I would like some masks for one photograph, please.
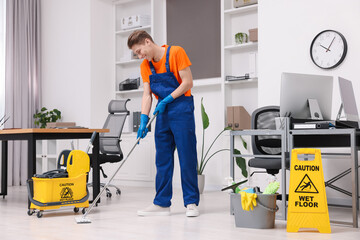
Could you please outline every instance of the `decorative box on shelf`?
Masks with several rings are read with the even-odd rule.
[[[46,124],[46,128],[69,128],[77,126],[75,122],[49,122]]]
[[[253,28],[255,29],[249,29],[249,40],[252,42],[258,42],[258,28]]]
[[[150,16],[146,15],[134,15],[127,17],[123,17],[121,20],[121,29],[124,30],[141,27],[145,26],[150,25],[151,21],[151,20]]]

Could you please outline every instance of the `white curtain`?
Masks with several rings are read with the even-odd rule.
[[[29,128],[33,127],[33,115],[40,106],[41,85],[40,72],[41,63],[40,60],[40,0],[7,0],[6,5],[6,45],[5,76],[5,86],[6,90],[5,97],[5,112],[10,118],[5,125],[6,128]],[[27,143],[23,141],[18,141],[14,142],[9,142],[9,148],[8,155],[9,159],[8,170],[8,181],[9,185],[25,185],[27,177]]]

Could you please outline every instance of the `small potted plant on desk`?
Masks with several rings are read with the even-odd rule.
[[[60,119],[61,119],[61,113],[58,109],[54,109],[50,111],[48,111],[48,109],[44,107],[42,108],[41,109],[39,113],[38,111],[33,115],[34,119],[34,122],[35,126],[40,126],[40,128],[46,128],[46,124],[50,122],[55,122]]]
[[[206,166],[209,160],[215,155],[220,152],[226,151],[230,151],[230,149],[221,149],[216,151],[210,155],[209,156],[210,151],[214,144],[221,135],[226,131],[231,130],[231,128],[229,127],[224,128],[216,137],[206,151],[205,148],[204,144],[205,138],[205,130],[209,127],[210,121],[209,123],[209,118],[205,110],[203,103],[203,99],[201,99],[201,111],[203,127],[202,142],[201,154],[201,158],[198,159],[198,184],[200,193],[202,193],[204,189],[205,181],[205,176],[203,173]],[[241,172],[244,177],[248,176],[245,159],[241,157],[236,157],[236,162],[237,166],[241,169]],[[245,149],[247,149],[247,144],[245,140],[241,137],[240,138],[241,140]],[[238,149],[234,149],[234,154],[241,154],[241,153]]]

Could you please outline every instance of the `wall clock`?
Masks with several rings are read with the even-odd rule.
[[[311,58],[315,65],[323,69],[332,69],[338,66],[342,63],[345,58],[347,51],[347,43],[345,37],[340,33],[336,31],[332,30],[325,30],[316,35],[311,44],[310,51]]]

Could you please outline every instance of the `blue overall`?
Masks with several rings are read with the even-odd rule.
[[[192,95],[189,97],[182,95],[167,105],[165,111],[157,116],[155,129],[156,163],[157,172],[156,175],[156,195],[154,200],[154,204],[164,207],[168,207],[171,205],[172,193],[172,181],[174,165],[174,151],[176,146],[178,152],[181,174],[181,182],[183,193],[184,205],[193,204],[199,205],[199,193],[197,179],[197,157],[194,112],[194,104]],[[170,70],[169,59],[170,47],[169,45],[166,55],[166,68],[167,72],[163,73],[157,74],[155,69],[151,61],[149,63],[152,74],[149,76],[151,91],[158,96],[158,103],[165,98],[177,88],[179,84],[174,74]]]

